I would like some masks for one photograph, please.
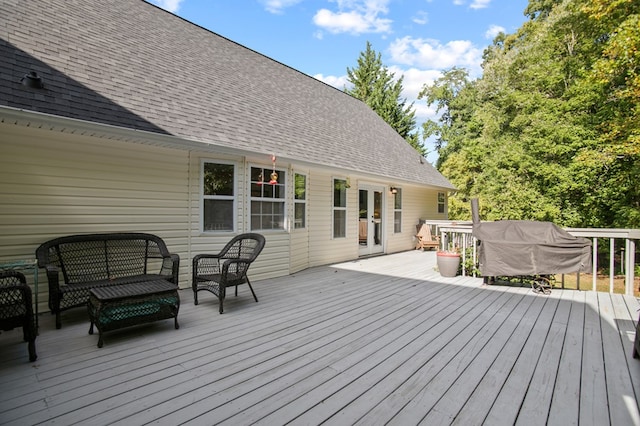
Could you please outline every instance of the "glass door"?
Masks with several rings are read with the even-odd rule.
[[[359,190],[359,212],[358,223],[359,255],[361,256],[379,253],[383,253],[383,204],[384,188],[380,187],[373,187],[361,186]]]

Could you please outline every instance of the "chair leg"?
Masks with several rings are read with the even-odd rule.
[[[55,313],[56,319],[55,321],[56,329],[61,329],[61,315],[60,311],[59,311]]]
[[[30,319],[24,323],[23,327],[23,334],[24,340],[28,342],[28,346],[29,360],[30,362],[34,362],[37,358],[35,343],[37,332],[35,325],[35,322],[31,319]]]
[[[198,294],[197,290],[195,290],[193,291],[194,295],[194,305],[198,305]]]
[[[28,345],[29,361],[32,362],[36,361],[37,357],[35,345],[35,338],[32,339],[28,341]]]
[[[253,295],[255,301],[258,302],[258,299],[254,291],[248,278],[247,279],[247,283]],[[236,288],[237,290],[237,287]]]

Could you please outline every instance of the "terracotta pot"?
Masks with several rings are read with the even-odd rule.
[[[456,277],[460,262],[460,253],[444,252],[437,252],[437,263],[438,269],[442,277]]]

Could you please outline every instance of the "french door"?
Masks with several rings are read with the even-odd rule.
[[[359,249],[359,255],[364,256],[383,252],[383,220],[384,216],[383,212],[384,200],[384,187],[368,186],[362,184],[359,188],[359,218],[358,227]]]

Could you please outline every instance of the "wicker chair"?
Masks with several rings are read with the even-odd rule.
[[[37,358],[35,346],[36,332],[32,303],[32,293],[30,288],[27,284],[25,276],[21,272],[14,270],[5,270],[0,272],[0,329],[7,331],[11,330],[17,327],[22,327],[24,340],[28,343],[29,362],[34,362]]]
[[[204,290],[211,292],[219,298],[219,313],[223,314],[223,303],[226,296],[226,288],[235,287],[236,297],[238,293],[237,286],[246,283],[249,287],[257,303],[258,299],[247,276],[247,272],[251,264],[264,248],[265,240],[264,236],[254,233],[245,233],[237,236],[227,243],[223,249],[217,254],[200,254],[193,257],[192,284],[194,295],[194,304],[198,306],[198,292]]]

